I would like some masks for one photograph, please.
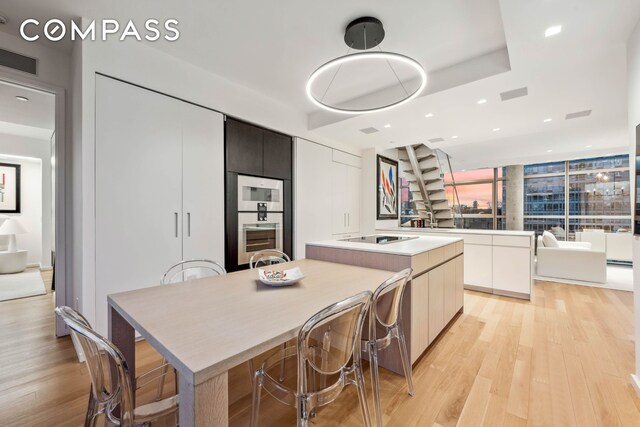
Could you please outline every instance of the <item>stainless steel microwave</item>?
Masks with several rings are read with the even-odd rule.
[[[283,181],[265,178],[238,175],[238,211],[245,211],[255,212],[261,210],[259,207],[266,208],[267,211],[276,212],[281,212],[284,210]]]

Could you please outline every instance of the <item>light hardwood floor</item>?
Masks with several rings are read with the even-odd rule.
[[[537,281],[532,303],[468,291],[465,295],[465,312],[454,320],[435,345],[414,365],[415,398],[408,397],[403,377],[383,371],[381,379],[385,426],[479,425],[590,426],[640,425],[640,401],[630,383],[629,375],[634,369],[633,297],[631,293]],[[89,380],[84,366],[78,364],[69,338],[57,339],[53,337],[53,297],[49,295],[0,303],[0,426],[28,426],[81,425],[86,404]],[[361,425],[355,389],[350,386],[337,401],[319,411],[313,423],[320,426],[339,425]],[[269,426],[295,425],[294,411],[267,396],[263,398],[261,424]],[[230,407],[231,425],[248,425],[249,399],[244,396]],[[139,343],[138,366],[140,370],[149,369],[159,363],[159,357],[147,343]],[[247,365],[238,367],[229,384],[237,390],[248,387]]]

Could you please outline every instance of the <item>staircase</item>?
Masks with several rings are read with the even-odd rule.
[[[440,163],[436,152],[425,145],[420,144],[398,148],[399,166],[409,183],[409,190],[412,194],[414,207],[420,218],[426,219],[428,224],[432,213],[434,222],[433,226],[439,228],[455,228],[454,216],[446,194]]]

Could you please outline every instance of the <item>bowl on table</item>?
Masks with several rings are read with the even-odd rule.
[[[305,277],[298,267],[296,268],[280,271],[276,270],[258,269],[258,278],[263,284],[276,287],[293,285]]]

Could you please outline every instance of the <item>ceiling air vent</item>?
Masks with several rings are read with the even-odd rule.
[[[378,129],[377,129],[373,127],[367,127],[369,128],[360,129],[361,132],[365,134],[370,134],[374,133],[379,132]]]
[[[440,137],[436,138],[433,138],[428,140],[429,142],[434,143],[444,142],[444,139]]]
[[[585,111],[581,111],[567,114],[565,118],[567,120],[583,117],[587,117],[588,116],[591,114],[592,110],[583,110]]]
[[[500,93],[501,100],[504,101],[510,100],[516,98],[526,96],[528,95],[528,89],[527,87],[523,87],[521,88],[512,90]]]
[[[6,67],[33,75],[37,75],[37,59],[29,57],[12,52],[0,48],[0,66]]]

